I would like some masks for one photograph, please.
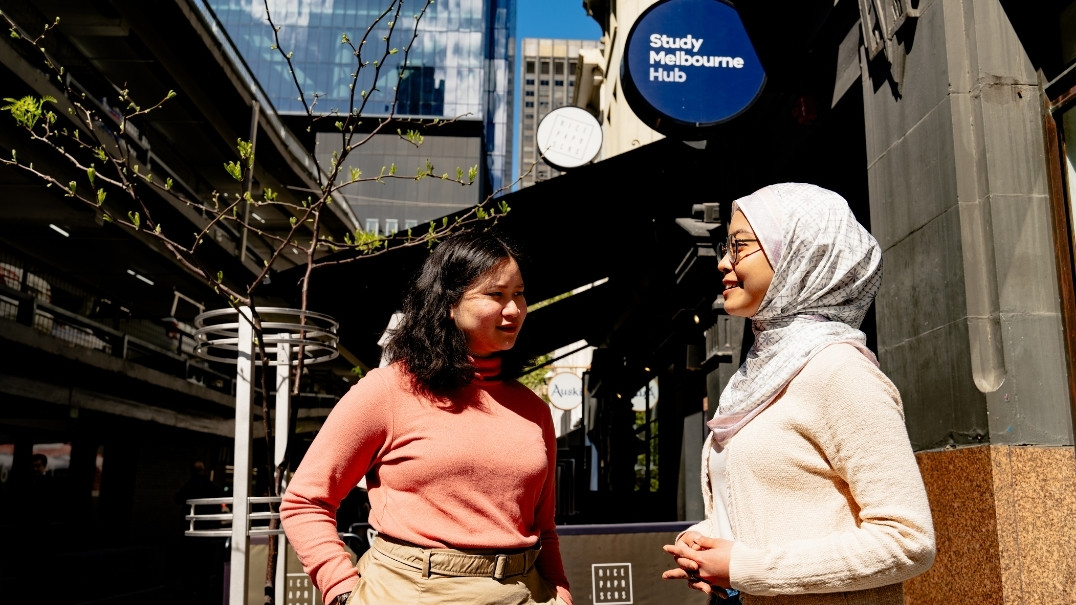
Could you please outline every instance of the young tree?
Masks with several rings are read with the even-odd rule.
[[[442,171],[427,163],[406,169],[391,164],[369,171],[351,167],[347,157],[376,136],[394,129],[397,136],[417,147],[423,143],[422,128],[439,125],[398,120],[394,114],[397,90],[389,114],[374,118],[364,116],[371,93],[357,84],[372,70],[374,87],[385,81],[386,59],[401,53],[403,67],[420,32],[419,25],[434,1],[420,2],[416,12],[399,0],[386,0],[384,9],[360,35],[341,34],[341,52],[348,53],[354,66],[348,85],[351,92],[349,106],[320,111],[318,93],[303,90],[292,63],[293,54],[304,49],[284,47],[268,1],[264,0],[266,27],[272,30],[275,50],[286,64],[312,130],[328,120],[338,135],[336,150],[326,165],[313,158],[316,187],[304,194],[267,188],[255,195],[252,183],[257,164],[255,140],[236,140],[235,159],[222,167],[237,187],[198,198],[139,162],[130,142],[134,123],[146,123],[184,91],[178,90],[146,102],[136,90],[119,89],[107,104],[117,112],[118,130],[107,128],[110,118],[65,76],[65,66],[55,60],[53,51],[59,19],[31,31],[8,14],[2,14],[12,37],[25,42],[27,52],[36,53],[58,94],[5,98],[3,107],[25,135],[35,154],[44,148],[65,168],[57,170],[36,165],[16,149],[0,163],[31,176],[43,185],[61,190],[71,202],[93,209],[102,220],[125,228],[155,242],[191,274],[208,284],[232,309],[249,308],[261,368],[259,389],[268,458],[274,450],[269,398],[270,358],[258,309],[260,292],[273,271],[292,266],[297,250],[305,268],[298,298],[300,321],[305,322],[310,282],[319,267],[369,258],[398,247],[429,246],[452,232],[489,225],[509,211],[507,204],[493,200],[499,191],[453,218],[425,225],[420,231],[388,236],[363,231],[358,225],[335,233],[327,218],[342,201],[341,189],[363,183],[435,179],[457,186],[472,186],[478,177],[479,165]],[[247,275],[227,272],[211,249],[221,225],[240,235],[237,247],[241,256],[256,244],[262,252],[261,267]],[[160,203],[161,195],[175,198],[203,219],[192,234],[167,223]],[[270,229],[251,217],[271,210],[289,218],[283,231]],[[271,495],[279,496],[286,468],[268,461],[265,468],[274,477]],[[305,352],[299,349],[291,381],[293,397],[300,392]],[[267,587],[272,586],[277,558],[272,540],[266,577]],[[267,602],[274,591],[266,589]]]

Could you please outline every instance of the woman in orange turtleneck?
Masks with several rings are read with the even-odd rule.
[[[390,364],[367,374],[334,407],[288,485],[281,507],[282,524],[306,571],[328,604],[467,603],[572,604],[559,548],[554,519],[556,441],[548,405],[517,381],[501,377],[516,369],[507,353],[513,346],[527,312],[519,253],[504,239],[490,232],[468,232],[448,239],[434,249],[404,302],[403,314],[385,349]],[[371,507],[369,519],[379,536],[354,567],[337,533],[336,512],[342,500],[365,475]]]

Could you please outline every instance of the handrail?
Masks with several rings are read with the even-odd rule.
[[[172,374],[190,380],[199,380],[202,385],[212,390],[229,394],[234,392],[234,379],[212,368],[198,356],[188,354],[182,351],[171,351],[128,332],[111,327],[46,301],[37,299],[31,294],[10,287],[0,281],[0,296],[17,307],[14,321],[35,327],[59,339],[115,357],[157,369],[164,367],[173,368]],[[183,332],[180,336],[193,339],[193,335]],[[133,355],[134,350],[149,355]],[[214,387],[214,381],[221,384]]]

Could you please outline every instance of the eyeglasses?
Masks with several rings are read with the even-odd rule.
[[[742,239],[734,237],[729,237],[727,241],[719,244],[719,250],[722,257],[729,253],[731,263],[734,267],[743,258],[761,250],[761,247],[753,251],[741,256],[740,252],[743,246],[749,243],[758,243],[759,239]]]

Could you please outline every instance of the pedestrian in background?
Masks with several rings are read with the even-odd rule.
[[[454,235],[435,248],[404,300],[403,313],[387,344],[388,365],[369,372],[336,404],[289,483],[280,508],[284,529],[307,573],[328,604],[494,603],[572,605],[554,522],[556,440],[549,407],[529,389],[510,377],[521,364],[509,355],[527,313],[520,253],[506,240],[489,231]],[[368,520],[379,535],[354,567],[337,534],[336,511],[342,500],[365,475],[371,507]]]
[[[750,319],[755,340],[745,360],[723,391],[703,453],[702,489],[708,517],[665,546],[678,566],[663,573],[665,579],[685,579],[692,588],[721,597],[739,590],[743,603],[903,605],[902,582],[929,569],[935,557],[935,541],[928,499],[907,433],[899,392],[879,367],[859,327],[880,285],[881,251],[877,241],[858,223],[841,195],[812,185],[789,183],[768,186],[733,203],[728,235],[718,267],[723,274],[725,312]]]

